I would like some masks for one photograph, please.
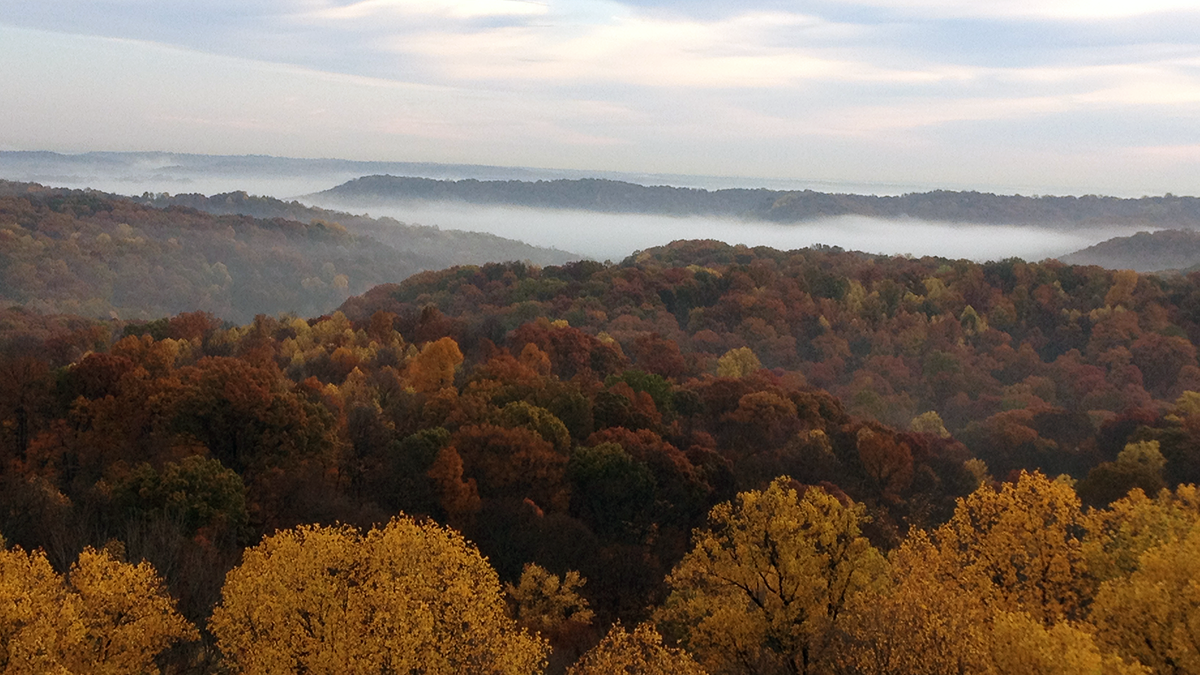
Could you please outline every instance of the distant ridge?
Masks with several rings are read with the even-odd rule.
[[[447,164],[424,162],[388,162],[333,159],[311,159],[257,155],[215,155],[158,151],[142,152],[90,152],[78,154],[65,154],[48,151],[0,151],[0,170],[16,175],[24,173],[86,173],[90,170],[119,171],[130,173],[166,172],[182,176],[209,173],[244,175],[290,176],[324,172],[339,172],[355,174],[383,171],[399,171],[443,176],[476,175],[515,177],[538,177],[538,173],[530,169],[498,167],[467,164]]]
[[[601,178],[643,184],[717,188],[828,189],[849,184],[780,178],[324,158],[323,160],[268,155],[224,155],[148,151],[148,152],[90,152],[70,155],[48,151],[0,151],[0,178],[45,183],[57,178],[71,177],[77,180],[67,187],[97,187],[97,179],[107,178],[122,185],[144,184],[143,190],[175,192],[180,185],[207,185],[206,178],[233,177],[239,187],[206,191],[206,194],[253,187],[245,179],[306,179],[317,182],[305,190],[268,193],[279,197],[292,196],[315,189],[323,189],[354,178],[377,174],[416,176],[442,180],[473,178],[478,180],[534,180]],[[891,183],[861,183],[854,187],[837,187],[837,191],[860,191],[869,193],[898,194],[918,187]]]
[[[1187,270],[1200,264],[1200,232],[1184,230],[1165,230],[1156,232],[1139,232],[1131,236],[1113,238],[1059,258],[1062,262],[1078,265],[1096,265],[1111,269],[1130,269],[1140,272],[1156,272],[1170,270]]]
[[[399,282],[418,272],[462,265],[519,260],[537,264],[563,264],[580,256],[490,235],[407,225],[390,219],[372,220],[239,193],[206,197],[198,195],[123,197],[92,190],[76,190],[0,180],[0,308],[18,307],[44,314],[68,314],[92,318],[151,319],[199,309],[244,324],[260,314],[275,315],[285,311],[311,317],[331,311],[349,297],[381,284]]]
[[[1098,196],[1027,196],[941,190],[895,196],[882,196],[760,189],[726,189],[714,190],[643,185],[607,179],[509,180],[445,180],[372,174],[308,196],[320,202],[363,206],[413,201],[429,201],[680,216],[707,215],[790,223],[847,215],[895,219],[907,218],[965,223],[1031,225],[1071,228],[1111,225],[1200,229],[1200,198],[1169,195],[1134,199]]]
[[[282,218],[308,224],[319,222],[337,223],[353,234],[368,237],[391,247],[426,257],[437,262],[439,267],[516,260],[528,261],[540,265],[561,264],[584,257],[576,253],[538,246],[488,233],[453,230],[401,222],[388,217],[374,218],[363,215],[354,215],[276,198],[250,195],[243,191],[206,196],[201,194],[149,195],[131,198],[135,202],[158,208],[181,206],[216,215],[241,215],[264,219]]]

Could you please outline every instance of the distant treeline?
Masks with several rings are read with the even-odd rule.
[[[714,190],[642,185],[603,179],[524,181],[441,180],[377,175],[363,177],[314,195],[319,198],[363,204],[413,200],[442,201],[641,214],[723,216],[780,222],[798,222],[845,215],[976,223],[1047,225],[1078,227],[1103,224],[1193,228],[1200,227],[1200,198],[1168,195],[1135,199],[1097,196],[1026,196],[940,190],[896,196],[881,196],[759,189],[730,189]]]

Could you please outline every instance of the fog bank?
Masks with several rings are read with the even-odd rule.
[[[1129,228],[1103,228],[1071,232],[1039,227],[959,224],[913,220],[887,220],[858,216],[846,216],[805,223],[781,224],[706,217],[679,217],[482,206],[457,203],[426,203],[370,207],[371,217],[388,216],[404,222],[434,225],[441,228],[486,232],[536,245],[575,252],[595,259],[619,261],[635,251],[659,246],[678,239],[714,239],[731,244],[762,245],[784,250],[806,248],[816,243],[881,254],[931,255],[984,261],[1016,257],[1033,261],[1064,255],[1112,237],[1131,233]],[[361,214],[365,207],[345,203],[318,201],[309,204]]]

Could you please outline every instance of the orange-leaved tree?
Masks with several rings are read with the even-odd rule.
[[[464,357],[457,344],[452,338],[444,337],[436,341],[426,344],[419,353],[408,364],[406,375],[413,388],[420,392],[432,393],[442,388],[453,384],[455,371],[462,363]]]

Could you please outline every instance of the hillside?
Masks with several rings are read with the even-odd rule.
[[[552,265],[580,259],[581,255],[556,249],[532,246],[519,241],[487,233],[450,230],[401,222],[387,217],[377,218],[308,206],[296,201],[285,201],[271,197],[253,196],[242,191],[208,196],[198,194],[150,195],[131,198],[137,202],[160,208],[182,206],[217,215],[244,215],[262,219],[280,218],[306,223],[336,223],[352,234],[367,237],[397,249],[426,257],[435,262],[430,268],[435,269],[456,265],[519,260],[539,265]]]
[[[290,312],[309,315],[330,311],[346,298],[381,283],[398,281],[416,272],[457,264],[528,258],[541,263],[571,260],[570,254],[540,249],[490,235],[450,232],[361,218],[343,217],[355,231],[335,221],[341,214],[290,208],[279,201],[257,209],[261,217],[236,215],[235,196],[243,203],[263,202],[243,195],[228,195],[220,200],[228,214],[215,215],[177,204],[158,206],[102,193],[47,188],[38,185],[0,182],[0,302],[46,313],[64,313],[92,317],[151,318],[200,309],[242,323],[259,314]],[[182,201],[212,206],[214,200],[196,196]]]
[[[1149,272],[1171,270],[1185,270],[1200,265],[1200,233],[1188,230],[1163,230],[1155,232],[1140,232],[1131,236],[1114,238],[1059,258],[1064,263],[1084,265],[1097,265],[1112,269],[1130,269],[1140,272]]]
[[[1072,228],[1105,225],[1200,228],[1200,198],[1170,196],[1134,199],[1094,196],[1072,197],[1003,195],[975,192],[938,191],[891,196],[880,196],[758,189],[731,189],[713,190],[639,185],[620,181],[597,179],[519,181],[441,180],[383,175],[362,177],[309,197],[318,202],[365,206],[417,200],[681,216],[700,215],[734,217],[785,223],[848,215],[895,219],[908,218],[946,222],[1053,226]]]
[[[398,285],[380,287],[347,302],[341,310],[357,322],[383,309],[415,322],[432,305],[441,311],[440,325],[468,348],[483,338],[500,345],[511,330],[535,318],[564,322],[588,334],[610,336],[640,369],[680,377],[712,373],[723,353],[747,347],[763,365],[834,393],[852,414],[902,427],[926,411],[936,411],[948,429],[1000,475],[1030,466],[1084,478],[1090,465],[1115,452],[1105,429],[1133,410],[1160,410],[1186,390],[1200,390],[1195,344],[1200,335],[1200,292],[1193,277],[1160,278],[1052,262],[1036,264],[1012,260],[985,264],[930,258],[889,258],[822,249],[789,252],[728,246],[712,242],[677,242],[611,268],[589,262],[539,270],[520,267],[463,268],[418,275]],[[1175,447],[1178,463],[1178,480],[1200,480],[1200,469],[1191,450]]]
[[[918,578],[913,597],[948,594],[962,581],[960,557],[986,545],[1014,564],[1053,537],[1067,552],[1080,552],[1084,535],[1116,549],[1089,553],[1112,576],[1126,574],[1159,534],[1146,534],[1131,553],[1113,539],[1171,507],[1170,523],[1196,520],[1194,483],[1200,481],[1200,276],[1145,276],[1097,267],[874,256],[827,248],[783,252],[688,240],[653,249],[615,265],[583,260],[557,267],[508,263],[430,270],[347,299],[338,312],[310,318],[259,316],[239,327],[198,311],[142,322],[49,317],[17,309],[0,310],[0,529],[8,545],[41,550],[63,572],[88,545],[155,565],[186,619],[200,625],[211,615],[230,572],[259,538],[303,523],[382,525],[400,513],[453,528],[474,545],[505,583],[520,621],[542,620],[520,612],[566,581],[595,615],[574,623],[557,614],[534,626],[553,645],[559,673],[617,619],[630,626],[678,608],[682,568],[721,519],[770,498],[750,527],[779,526],[784,547],[755,535],[773,557],[840,518],[859,552],[871,547],[874,569],[906,579],[905,555],[947,555],[948,582]],[[272,240],[280,251],[327,236],[356,252],[352,235],[327,227],[147,207],[80,194],[18,200],[40,225],[20,236],[27,251],[70,252],[53,235],[76,230],[79,254],[51,267],[73,271],[104,234],[109,246],[148,247],[157,218],[181,219],[216,240]],[[904,643],[876,609],[900,612],[920,604],[905,597],[865,595],[858,622],[840,627],[860,645]],[[1094,591],[1089,568],[1075,555],[1058,597],[1086,608]],[[208,637],[167,657],[183,665],[215,651]],[[798,500],[824,505],[801,528],[792,517]],[[339,577],[345,565],[321,562],[304,568],[325,579]],[[974,598],[995,598],[989,574]],[[1081,504],[1105,510],[1085,519]],[[184,251],[202,243],[179,239]]]

